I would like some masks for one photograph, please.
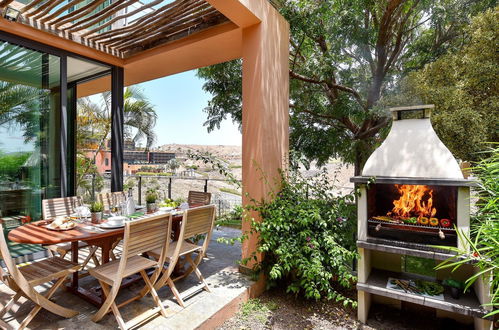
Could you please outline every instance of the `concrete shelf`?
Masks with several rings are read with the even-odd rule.
[[[442,260],[442,261],[455,256],[456,255],[442,249],[433,248],[429,246],[427,246],[423,249],[418,248],[418,245],[409,243],[399,242],[395,245],[393,244],[389,244],[390,240],[376,239],[372,239],[372,242],[368,237],[368,241],[357,241],[357,247],[362,248],[369,250],[376,251],[391,253],[402,255],[426,258],[436,260]],[[472,264],[474,262],[470,261],[468,263]]]
[[[444,293],[444,301],[401,291],[385,288],[389,277],[404,279],[418,279],[407,274],[404,274],[373,269],[366,283],[358,283],[356,289],[369,293],[408,302],[464,315],[481,318],[489,312],[482,308],[474,292],[468,292],[464,294],[457,300],[451,297],[447,290]]]

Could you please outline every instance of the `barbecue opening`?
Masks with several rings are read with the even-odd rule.
[[[457,217],[457,187],[441,186],[397,184],[374,184],[368,188],[368,234],[372,236],[392,239],[409,242],[440,245],[456,245],[457,239],[454,228]]]

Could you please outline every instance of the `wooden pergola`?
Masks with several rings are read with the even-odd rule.
[[[127,58],[142,51],[191,35],[203,30],[229,21],[224,15],[204,0],[177,0],[172,2],[165,0],[155,0],[143,5],[137,0],[115,1],[104,7],[105,0],[92,0],[85,4],[84,0],[71,0],[64,4],[65,0],[33,0],[25,4],[20,3],[13,0],[3,0],[0,4],[0,9],[9,6],[19,11],[18,22],[32,27],[104,52],[120,58]],[[131,24],[121,24],[121,27],[112,28],[131,19]],[[136,9],[128,10],[134,4],[140,4]],[[78,7],[82,3],[86,5]]]
[[[13,0],[0,0],[0,40],[30,48],[61,53],[63,57],[76,56],[97,62],[111,68],[107,76],[101,76],[79,83],[74,90],[78,98],[109,90],[113,90],[112,111],[111,153],[112,157],[112,189],[116,191],[122,189],[123,125],[123,87],[235,59],[242,59],[243,84],[242,123],[242,159],[243,203],[268,198],[270,189],[274,189],[280,178],[279,170],[287,166],[288,147],[289,95],[289,24],[267,0],[153,0],[144,4],[136,0],[34,0],[24,3]],[[252,237],[243,244],[243,257],[249,257],[256,249],[257,237]],[[17,12],[19,16],[12,18],[7,17],[7,10]],[[66,98],[61,96],[61,111],[64,111]],[[243,230],[249,229],[249,222],[244,222]],[[66,87],[63,83],[61,95],[65,95]],[[268,183],[262,182],[262,172],[267,179]],[[67,69],[61,64],[62,71]]]

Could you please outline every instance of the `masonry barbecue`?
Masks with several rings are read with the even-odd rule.
[[[479,306],[488,300],[488,292],[483,281],[478,281],[473,294],[458,303],[445,298],[443,302],[390,291],[385,287],[390,274],[404,278],[413,275],[401,272],[401,256],[412,256],[435,260],[444,260],[451,256],[448,252],[434,246],[449,246],[466,248],[464,242],[458,239],[456,229],[468,236],[470,213],[470,189],[475,182],[465,179],[457,162],[451,153],[440,140],[433,129],[430,119],[433,105],[390,108],[393,121],[391,129],[387,137],[380,147],[376,149],[367,161],[360,176],[352,177],[351,181],[356,183],[360,192],[358,199],[358,243],[360,258],[358,264],[359,320],[366,322],[372,296],[393,300],[402,308],[401,301],[430,306],[440,312],[445,311],[461,314],[474,318],[477,328],[491,328],[491,322],[480,319],[487,312]],[[470,266],[460,275],[464,278],[475,270]],[[447,275],[438,273],[432,281],[440,280]]]

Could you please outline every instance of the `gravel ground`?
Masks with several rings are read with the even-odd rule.
[[[224,323],[218,330],[238,330],[249,329],[253,330],[266,329],[286,330],[295,329],[331,329],[396,330],[422,329],[427,330],[461,330],[474,328],[460,324],[448,319],[437,319],[433,311],[421,309],[415,306],[411,309],[402,311],[379,305],[373,305],[367,325],[361,324],[356,318],[356,309],[345,308],[340,304],[321,301],[317,302],[294,298],[294,296],[285,293],[280,289],[274,289],[263,294],[260,298],[251,300],[242,306],[238,314]]]

